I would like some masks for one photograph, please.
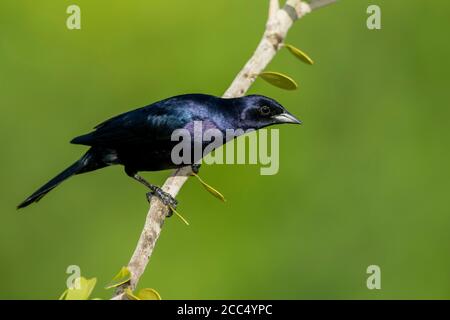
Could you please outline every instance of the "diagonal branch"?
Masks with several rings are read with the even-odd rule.
[[[296,20],[315,9],[336,1],[337,0],[314,0],[309,4],[300,0],[288,0],[282,9],[280,9],[278,0],[269,0],[269,16],[263,36],[255,51],[252,56],[235,78],[230,86],[222,97],[228,98],[237,97],[244,95],[255,80],[257,75],[262,72],[280,49],[288,31]],[[134,290],[147,265],[160,234],[165,218],[168,213],[168,209],[157,197],[153,197],[146,219],[144,227],[135,250],[128,265],[131,275],[130,281],[119,287],[116,291],[114,300],[127,299],[124,290],[128,287]],[[165,182],[162,189],[175,197],[181,189],[184,184],[192,173],[191,167],[184,167],[175,171]]]
[[[269,0],[269,10],[268,19],[273,19],[276,15],[276,13],[279,9],[279,0]]]

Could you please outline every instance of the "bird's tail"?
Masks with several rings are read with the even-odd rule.
[[[40,188],[25,200],[17,206],[18,209],[23,208],[29,205],[34,202],[37,202],[49,192],[65,180],[74,175],[98,169],[105,166],[103,163],[96,161],[95,153],[91,149],[77,161],[48,182]]]

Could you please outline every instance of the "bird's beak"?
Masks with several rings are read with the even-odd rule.
[[[276,122],[277,123],[287,123],[298,124],[302,124],[302,122],[294,116],[292,114],[288,113],[285,113],[287,112],[272,116],[272,120],[273,118]]]

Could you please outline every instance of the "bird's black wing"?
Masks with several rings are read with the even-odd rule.
[[[189,121],[189,117],[167,106],[164,108],[149,106],[125,113],[112,118],[96,126],[93,132],[74,138],[70,143],[92,146],[114,147],[127,145],[142,144],[147,144],[153,141],[159,141],[170,140],[172,133],[175,129],[182,128]]]

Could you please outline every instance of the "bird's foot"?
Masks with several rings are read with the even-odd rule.
[[[168,193],[162,190],[162,189],[158,187],[154,187],[152,191],[147,193],[146,195],[149,202],[151,201],[152,196],[155,196],[159,198],[163,204],[169,207],[169,212],[167,216],[167,217],[171,217],[173,214],[172,208],[175,210],[178,204],[178,201]]]
[[[199,170],[201,166],[201,164],[195,163],[196,164],[192,164],[191,167],[193,173],[198,174],[199,172]]]

